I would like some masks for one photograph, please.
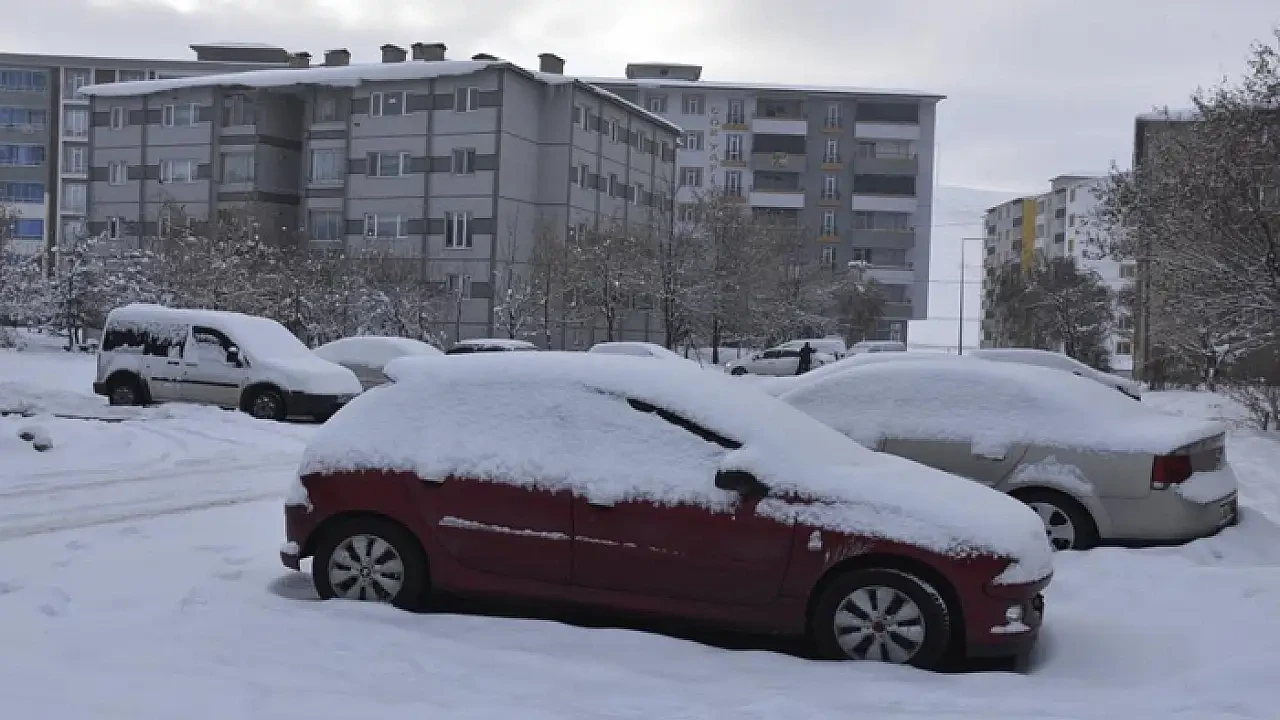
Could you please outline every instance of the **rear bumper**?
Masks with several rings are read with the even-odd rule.
[[[354,397],[353,395],[322,395],[299,392],[292,392],[287,399],[287,411],[290,416],[295,416],[319,418],[327,418],[333,415]]]
[[[1113,536],[1104,538],[1105,543],[1126,546],[1146,546],[1175,545],[1214,535],[1223,529],[1239,522],[1238,493],[1232,492],[1226,496],[1204,504],[1185,499],[1173,489],[1155,490],[1145,499],[1134,501],[1116,501],[1108,499],[1104,503],[1112,520]]]

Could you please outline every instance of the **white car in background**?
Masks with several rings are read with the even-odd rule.
[[[456,343],[445,353],[450,355],[491,352],[534,351],[538,350],[537,346],[528,341],[504,338],[482,338],[461,340]]]
[[[389,377],[383,373],[386,364],[398,358],[408,356],[441,356],[442,351],[424,342],[408,338],[387,336],[356,336],[338,339],[315,348],[313,352],[322,359],[341,365],[355,373],[365,390],[389,382]]]
[[[682,356],[656,343],[632,341],[612,341],[597,343],[586,352],[596,354],[619,355],[670,360],[686,360]]]
[[[976,358],[997,362],[1018,363],[1056,369],[1095,381],[1117,390],[1135,400],[1141,400],[1142,391],[1140,384],[1134,381],[1095,369],[1064,354],[1045,350],[1024,348],[990,348],[967,351],[966,355]]]
[[[728,373],[735,376],[747,375],[784,376],[795,375],[799,365],[800,351],[807,342],[814,351],[811,359],[812,369],[835,362],[845,355],[847,347],[842,339],[802,339],[790,341],[740,359],[728,362],[725,366]]]

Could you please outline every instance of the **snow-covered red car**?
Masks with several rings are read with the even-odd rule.
[[[281,561],[297,570],[307,556],[319,595],[416,606],[430,593],[555,601],[601,608],[625,615],[659,615],[758,632],[808,635],[820,656],[936,666],[950,656],[1020,656],[1030,651],[1042,622],[1042,591],[1052,575],[1052,553],[1037,515],[1012,498],[940,471],[864,448],[786,404],[689,364],[579,353],[541,352],[415,359],[398,365],[394,381],[355,398],[312,438],[285,506],[286,536]]]

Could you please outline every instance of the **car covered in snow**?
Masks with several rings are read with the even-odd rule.
[[[770,376],[781,376],[796,375],[799,366],[801,350],[807,341],[814,352],[811,358],[811,367],[815,368],[835,362],[843,355],[844,342],[840,340],[831,341],[823,340],[795,340],[728,362],[725,366],[729,374],[736,376],[748,374]]]
[[[320,358],[280,324],[270,319],[233,312],[179,309],[147,304],[132,304],[111,310],[107,318],[98,352],[94,392],[106,396],[112,405],[137,405],[173,401],[215,405],[244,411],[258,418],[282,420],[289,416],[325,419],[362,390],[359,380],[351,370]]]
[[[502,338],[480,338],[478,339],[467,339],[456,342],[446,353],[451,355],[458,354],[485,353],[523,351],[535,351],[539,348],[531,342],[522,340]]]
[[[597,343],[587,350],[589,354],[620,355],[670,360],[686,360],[682,356],[656,343],[632,341],[611,341]]]
[[[916,463],[870,451],[782,402],[692,365],[581,353],[547,352],[480,356],[469,361],[423,358],[398,365],[394,381],[354,399],[311,439],[285,506],[286,539],[280,558],[291,569],[307,558],[320,597],[382,601],[413,608],[430,593],[566,602],[629,615],[659,615],[751,631],[809,636],[820,656],[936,666],[949,656],[1023,656],[1036,641],[1053,555],[1036,514],[1010,497]]]
[[[365,390],[385,383],[389,380],[383,371],[389,362],[402,357],[437,356],[443,354],[440,350],[424,342],[408,338],[385,336],[357,336],[338,339],[315,348],[313,352],[322,359],[341,365],[355,373]]]
[[[1237,520],[1237,482],[1226,456],[1225,429],[1221,424],[1171,416],[1131,401],[1099,383],[1043,367],[940,355],[908,362],[867,362],[796,379],[778,397],[868,448],[910,459],[1008,493],[1028,504],[1042,517],[1047,535],[1056,549],[1085,549],[1100,542],[1137,545],[1181,542],[1212,534]]]
[[[976,358],[998,362],[1020,363],[1056,369],[1093,380],[1114,389],[1135,400],[1141,400],[1141,385],[1135,381],[1112,374],[1100,371],[1062,353],[1030,348],[985,348],[967,351],[966,355]]]

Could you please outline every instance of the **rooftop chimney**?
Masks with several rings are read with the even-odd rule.
[[[397,63],[405,61],[406,57],[406,51],[402,48],[393,44],[383,44],[380,49],[383,63]]]
[[[419,42],[412,45],[412,54],[414,60],[428,61],[444,61],[447,48],[444,43],[434,43],[428,44]]]
[[[324,57],[324,65],[330,67],[341,66],[345,66],[349,65],[351,55],[348,49],[342,48],[326,51]]]
[[[289,62],[289,67],[296,68],[309,68],[311,56],[308,52],[302,51],[290,55]]]
[[[565,65],[564,59],[552,53],[543,53],[538,55],[540,62],[540,71],[544,73],[557,74],[563,74]]]
[[[490,54],[484,53],[478,53],[474,55],[470,58],[474,61],[488,61],[492,62],[499,61],[497,57]]]

